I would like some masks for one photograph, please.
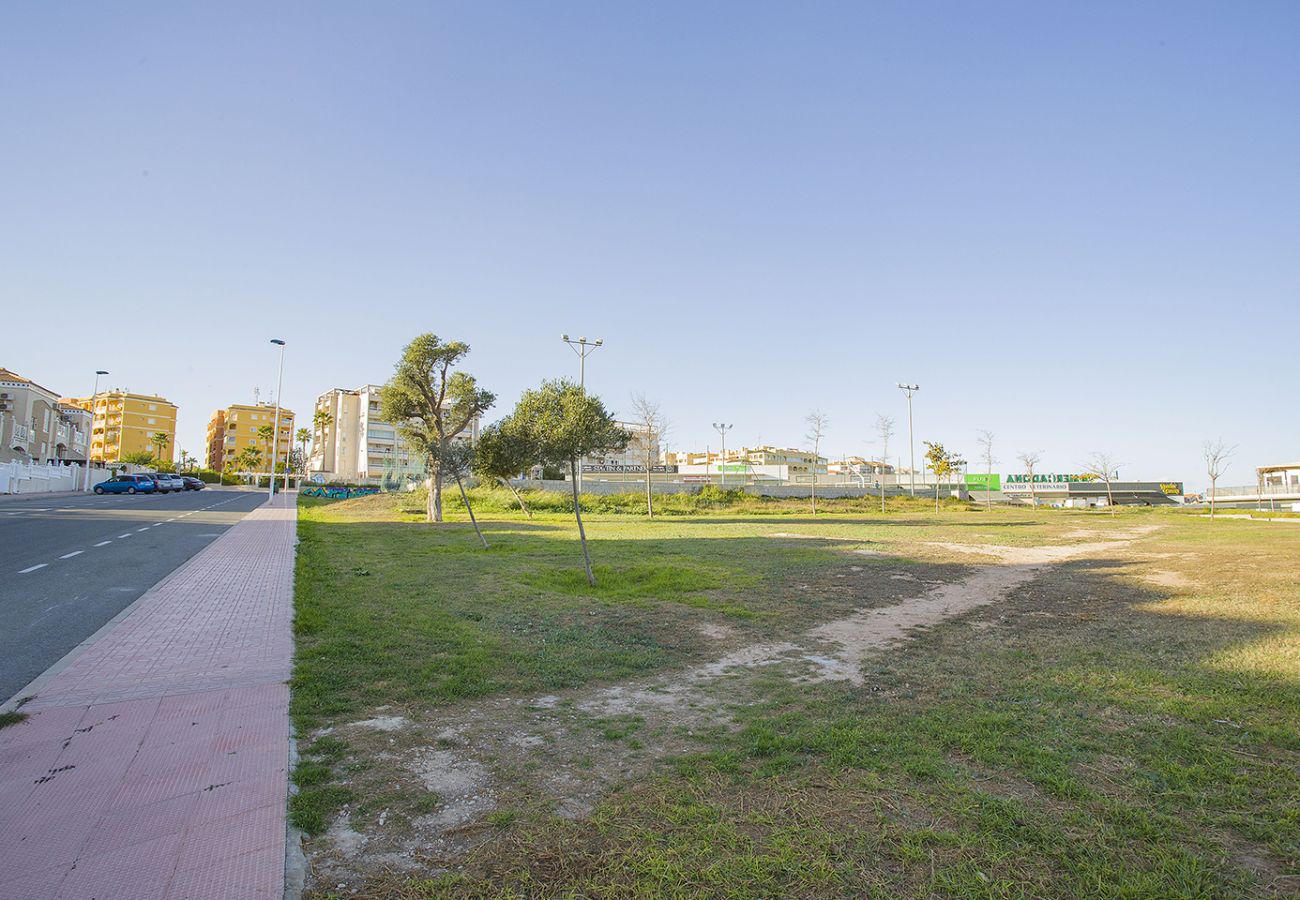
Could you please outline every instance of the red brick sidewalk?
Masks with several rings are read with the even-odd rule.
[[[283,895],[289,723],[287,682],[291,664],[292,583],[296,512],[292,493],[256,510],[140,598],[130,614],[39,689],[39,695],[23,708],[32,717],[0,732],[0,897],[129,900],[136,898],[278,898]]]

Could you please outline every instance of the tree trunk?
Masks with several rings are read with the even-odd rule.
[[[1108,498],[1108,502],[1110,506],[1110,513],[1113,517],[1115,514],[1115,507],[1113,498],[1113,494],[1111,486],[1111,482],[1107,479],[1106,483]]]
[[[647,465],[646,478],[646,488],[647,514],[649,518],[653,518],[652,477],[649,464]]]
[[[570,460],[572,490],[575,507],[575,515],[578,527],[586,574],[589,584],[594,587],[596,583],[590,560],[583,523],[581,518],[580,501],[577,479],[577,466],[576,461]]]
[[[526,515],[531,520],[532,514],[522,497],[509,481],[507,478],[499,478],[500,483],[507,487],[512,493]]]
[[[443,521],[442,495],[443,475],[440,465],[435,465],[432,477],[429,499],[429,521],[439,523]]]
[[[456,475],[456,483],[472,524],[479,538],[483,545],[484,549],[488,549],[489,545],[477,523],[472,507],[464,488],[462,480],[458,471]]]
[[[1212,479],[1211,484],[1210,509],[1210,517],[1212,521],[1215,516],[1215,491],[1216,479]]]
[[[935,502],[935,510],[938,514],[940,508],[939,501],[939,491],[940,487],[939,480],[939,476],[936,472]]]
[[[814,459],[811,487],[811,503],[812,515],[816,516],[816,462]],[[817,454],[815,450],[815,458]]]
[[[883,479],[883,472],[882,474],[880,484],[881,513],[885,513],[886,509],[885,490]]]

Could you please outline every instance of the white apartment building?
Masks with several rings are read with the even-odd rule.
[[[335,388],[319,396],[314,407],[312,419],[313,442],[308,464],[309,474],[319,480],[355,483],[376,483],[394,478],[405,480],[424,477],[425,465],[419,453],[408,447],[395,427],[380,417],[379,385],[370,384],[358,389]],[[477,419],[469,426],[465,438],[477,441],[480,423]],[[319,413],[325,413],[329,419],[321,420]]]

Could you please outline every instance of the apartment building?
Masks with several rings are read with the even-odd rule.
[[[207,428],[207,459],[209,467],[220,470],[229,465],[242,471],[246,467],[238,459],[247,448],[255,448],[258,453],[257,462],[250,471],[271,471],[273,460],[283,464],[293,445],[295,416],[292,410],[281,407],[278,412],[279,429],[274,435],[277,412],[275,403],[259,402],[252,404],[233,404],[224,409],[215,410],[209,420]]]
[[[616,472],[630,469],[640,471],[644,469],[647,459],[653,460],[652,465],[659,465],[661,453],[659,433],[652,431],[648,434],[644,425],[632,422],[615,422],[618,426],[629,433],[630,439],[626,448],[619,451],[608,451],[584,457],[582,464],[583,472],[596,472],[605,471]]]
[[[846,456],[835,462],[830,462],[827,466],[827,474],[853,477],[887,475],[895,475],[895,469],[893,465],[883,461],[867,459],[860,456]]]
[[[357,389],[334,388],[318,396],[313,413],[313,442],[307,471],[323,480],[356,483],[379,482],[389,479],[423,478],[425,469],[424,461],[418,452],[408,446],[392,423],[381,418],[380,385],[369,384]],[[461,439],[478,441],[480,422],[475,418]]]
[[[138,452],[145,452],[170,461],[174,456],[178,406],[160,396],[133,393],[120,388],[101,392],[90,398],[66,398],[63,402],[90,412],[92,419],[91,444],[91,460],[109,463],[122,462],[125,456]],[[166,434],[167,440],[161,447],[154,443],[154,435]]]
[[[820,474],[827,474],[828,462],[826,458],[808,451],[764,445],[759,447],[728,449],[725,455],[716,451],[670,451],[665,454],[665,463],[669,465],[686,466],[706,466],[726,464],[729,471],[742,471],[745,465],[753,468],[774,469],[779,467],[790,476]]]
[[[91,426],[89,413],[60,399],[58,394],[5,368],[0,368],[0,462],[83,463],[86,459]]]

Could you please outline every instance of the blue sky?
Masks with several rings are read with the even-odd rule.
[[[89,392],[95,367],[111,370],[110,384],[164,394],[180,405],[180,446],[199,454],[209,411],[274,387],[273,335],[288,340],[284,402],[303,412],[324,389],[386,380],[405,340],[426,329],[473,345],[468,368],[500,396],[494,417],[543,377],[577,374],[560,332],[605,338],[588,365],[589,387],[624,412],[635,390],[659,399],[674,423],[673,446],[717,444],[711,421],[735,422],[728,443],[800,445],[810,409],[829,414],[828,452],[872,454],[876,413],[907,419],[897,380],[917,381],[916,434],[974,455],[977,429],[995,431],[1001,471],[1017,471],[1017,451],[1045,450],[1044,470],[1071,472],[1095,448],[1114,454],[1124,476],[1204,482],[1199,445],[1218,434],[1241,446],[1226,480],[1250,482],[1254,464],[1299,458],[1300,212],[1300,6],[1290,3],[986,3],[464,3],[450,4],[6,4],[0,17],[0,363],[65,393]]]

